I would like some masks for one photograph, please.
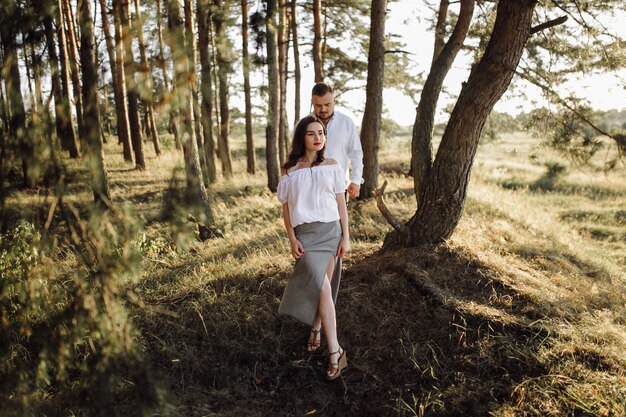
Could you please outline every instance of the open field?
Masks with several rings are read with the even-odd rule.
[[[136,238],[141,256],[139,267],[122,285],[119,293],[133,296],[126,306],[137,331],[135,340],[167,395],[155,415],[186,416],[616,416],[626,415],[626,172],[624,165],[611,172],[576,169],[565,159],[524,134],[518,133],[481,145],[474,166],[465,212],[453,237],[446,244],[380,253],[381,241],[390,229],[371,201],[349,203],[353,250],[344,264],[345,271],[337,307],[340,342],[348,351],[349,366],[338,382],[324,381],[325,350],[311,356],[304,350],[309,329],[277,315],[278,305],[292,266],[277,199],[267,191],[265,175],[244,175],[242,143],[234,143],[236,179],[217,183],[211,190],[214,212],[225,237],[202,243],[194,239],[192,223],[185,221],[184,205],[175,197],[183,176],[172,176],[182,159],[173,149],[156,159],[149,149],[146,172],[135,171],[123,163],[120,148],[110,142],[107,146],[107,162],[114,203],[128,208],[142,225]],[[404,175],[409,165],[408,135],[382,141],[381,178],[389,181],[385,201],[398,218],[408,218],[415,210],[411,179]],[[54,196],[44,188],[34,191],[12,190],[6,205],[10,216],[33,218],[42,225]],[[32,400],[44,415],[85,415],[72,393],[59,393],[53,386]],[[70,173],[65,201],[83,207],[92,195],[80,178],[81,162],[66,161]],[[139,415],[137,387],[127,379],[117,387],[116,402],[111,406],[121,415]],[[64,276],[77,267],[79,258],[69,249],[50,254],[56,275]],[[549,175],[546,163],[561,163],[566,171]],[[1,415],[16,415],[11,410],[0,408]]]

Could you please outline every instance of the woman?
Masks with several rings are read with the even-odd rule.
[[[283,205],[283,217],[290,243],[292,256],[296,259],[296,265],[287,285],[279,309],[280,314],[290,316],[312,327],[307,347],[310,353],[320,348],[322,325],[326,336],[329,353],[329,363],[326,377],[330,380],[336,379],[347,365],[346,353],[337,340],[335,305],[341,270],[340,260],[350,249],[347,212],[345,197],[345,174],[335,159],[324,159],[326,140],[325,128],[314,116],[307,116],[299,121],[295,129],[291,150],[287,161],[283,166],[277,194],[279,200]]]

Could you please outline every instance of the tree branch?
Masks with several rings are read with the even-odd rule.
[[[538,25],[531,28],[531,35],[532,35],[540,31],[562,24],[568,20],[568,16],[564,15],[556,19],[551,20]]]
[[[374,191],[375,197],[377,202],[377,206],[383,216],[391,226],[404,236],[409,236],[409,229],[403,224],[399,221],[391,214],[384,201],[384,192],[387,185],[387,181],[385,180],[382,186],[378,189]]]
[[[402,50],[385,50],[384,54],[397,53],[401,53],[411,55],[416,55],[413,53],[408,51]]]

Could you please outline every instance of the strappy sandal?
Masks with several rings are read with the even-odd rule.
[[[339,347],[338,351],[329,354],[329,364],[327,371],[326,379],[330,381],[337,379],[340,375],[343,369],[347,368],[347,356],[345,350]],[[333,355],[339,355],[338,361],[333,363],[330,359],[331,359]]]
[[[307,343],[307,350],[310,354],[316,351],[320,348],[321,344],[321,328],[319,329],[311,329],[310,335],[308,340]]]

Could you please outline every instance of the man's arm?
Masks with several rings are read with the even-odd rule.
[[[351,163],[350,182],[351,182],[348,187],[348,193],[351,198],[355,198],[358,197],[360,190],[360,185],[364,182],[362,177],[363,173],[363,153],[359,137],[357,131],[356,125],[351,121],[349,140],[349,146],[348,157]]]

